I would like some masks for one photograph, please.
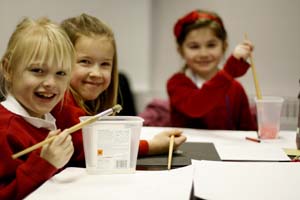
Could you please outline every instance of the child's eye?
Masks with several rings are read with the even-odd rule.
[[[31,68],[30,71],[35,73],[42,74],[44,72],[43,69],[39,68]]]
[[[109,62],[105,62],[101,63],[101,66],[110,67],[112,64]]]
[[[63,71],[60,71],[56,73],[57,75],[62,76],[66,76],[67,74],[67,73]]]
[[[212,48],[216,47],[216,43],[211,43],[207,44],[207,47]]]
[[[198,49],[199,47],[200,46],[192,45],[194,46],[190,46],[190,49]]]
[[[199,47],[199,45],[197,44],[191,43],[193,44],[189,44],[188,47],[188,48],[193,49],[198,49]]]
[[[86,65],[88,65],[92,63],[88,60],[86,59],[82,59],[78,61],[80,62],[79,63]]]

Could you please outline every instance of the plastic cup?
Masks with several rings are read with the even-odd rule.
[[[83,128],[83,142],[85,158],[86,168],[88,174],[103,174],[126,173],[134,173],[136,168],[137,157],[139,145],[140,134],[143,123],[143,119],[139,117],[129,116],[107,116],[109,117],[104,117],[93,123],[84,127]],[[80,121],[84,121],[90,117],[86,116],[80,117]]]
[[[284,99],[281,97],[269,96],[265,96],[261,99],[259,99],[255,98],[256,106],[257,110],[258,132],[260,138],[263,139],[273,139],[277,138],[280,130],[280,120],[282,107]]]

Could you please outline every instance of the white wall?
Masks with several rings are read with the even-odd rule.
[[[134,91],[137,95],[138,111],[142,110],[147,102],[153,97],[166,97],[165,83],[168,78],[181,67],[182,61],[177,53],[173,33],[173,25],[180,16],[196,8],[209,9],[217,12],[222,16],[229,35],[229,53],[237,43],[243,39],[244,32],[246,32],[255,45],[254,59],[261,88],[263,95],[275,95],[296,97],[300,88],[298,81],[300,77],[300,13],[300,0],[253,0],[249,1],[243,0],[143,0],[28,0],[24,1],[18,0],[0,0],[0,56],[4,52],[9,37],[17,23],[24,16],[37,17],[46,16],[58,22],[66,18],[85,12],[95,16],[101,19],[111,26],[115,33],[118,47],[120,69],[128,74]],[[256,95],[250,69],[246,76],[240,79],[249,95]]]
[[[5,50],[8,40],[16,25],[24,16],[27,16],[35,18],[43,16],[46,16],[59,23],[66,18],[76,16],[84,12],[99,18],[108,24],[113,29],[117,41],[119,65],[119,68],[124,71],[131,77],[134,90],[139,91],[146,91],[150,89],[149,81],[150,59],[150,38],[151,32],[150,28],[151,18],[151,1],[147,0],[24,0],[0,0],[0,25],[1,29],[0,34],[0,55],[2,56]]]
[[[182,62],[176,51],[175,40],[173,34],[173,27],[178,18],[190,11],[197,8],[212,10],[220,14],[223,19],[226,28],[229,35],[229,48],[227,53],[230,53],[236,44],[243,39],[244,33],[247,32],[249,38],[253,41],[255,48],[253,55],[261,90],[263,95],[297,96],[299,90],[300,68],[300,11],[300,0],[253,0],[249,1],[233,0],[191,0],[187,1],[177,0],[153,0],[153,17],[154,21],[152,31],[155,31],[153,38],[154,45],[152,50],[152,54],[153,69],[151,78],[152,88],[157,91],[165,90],[164,86],[168,78],[182,66]],[[249,70],[246,76],[240,79],[249,95],[255,95],[255,90],[251,70]]]

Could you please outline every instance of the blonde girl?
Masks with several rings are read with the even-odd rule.
[[[34,20],[25,17],[17,26],[10,39],[5,53],[1,60],[0,68],[1,92],[4,96],[4,100],[0,105],[0,144],[1,148],[0,155],[0,199],[22,199],[27,195],[38,187],[52,176],[68,163],[74,151],[74,147],[70,136],[64,132],[57,131],[54,117],[49,113],[53,108],[62,98],[69,84],[71,69],[74,64],[74,49],[65,32],[58,25],[45,18]],[[13,160],[11,155],[54,135],[59,135],[52,142],[45,146],[28,154]]]

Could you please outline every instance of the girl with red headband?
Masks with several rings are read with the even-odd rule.
[[[224,65],[223,69],[219,69],[218,66],[224,55],[227,48],[227,34],[221,18],[215,13],[202,10],[195,10],[180,18],[175,25],[174,30],[174,34],[176,38],[179,53],[185,61],[185,64],[181,71],[173,75],[167,82],[167,88],[170,101],[172,126],[183,127],[207,129],[236,130],[256,130],[257,126],[251,114],[247,96],[242,86],[235,78],[241,77],[247,72],[249,65],[246,61],[253,49],[252,43],[246,40],[236,46],[232,54]]]

